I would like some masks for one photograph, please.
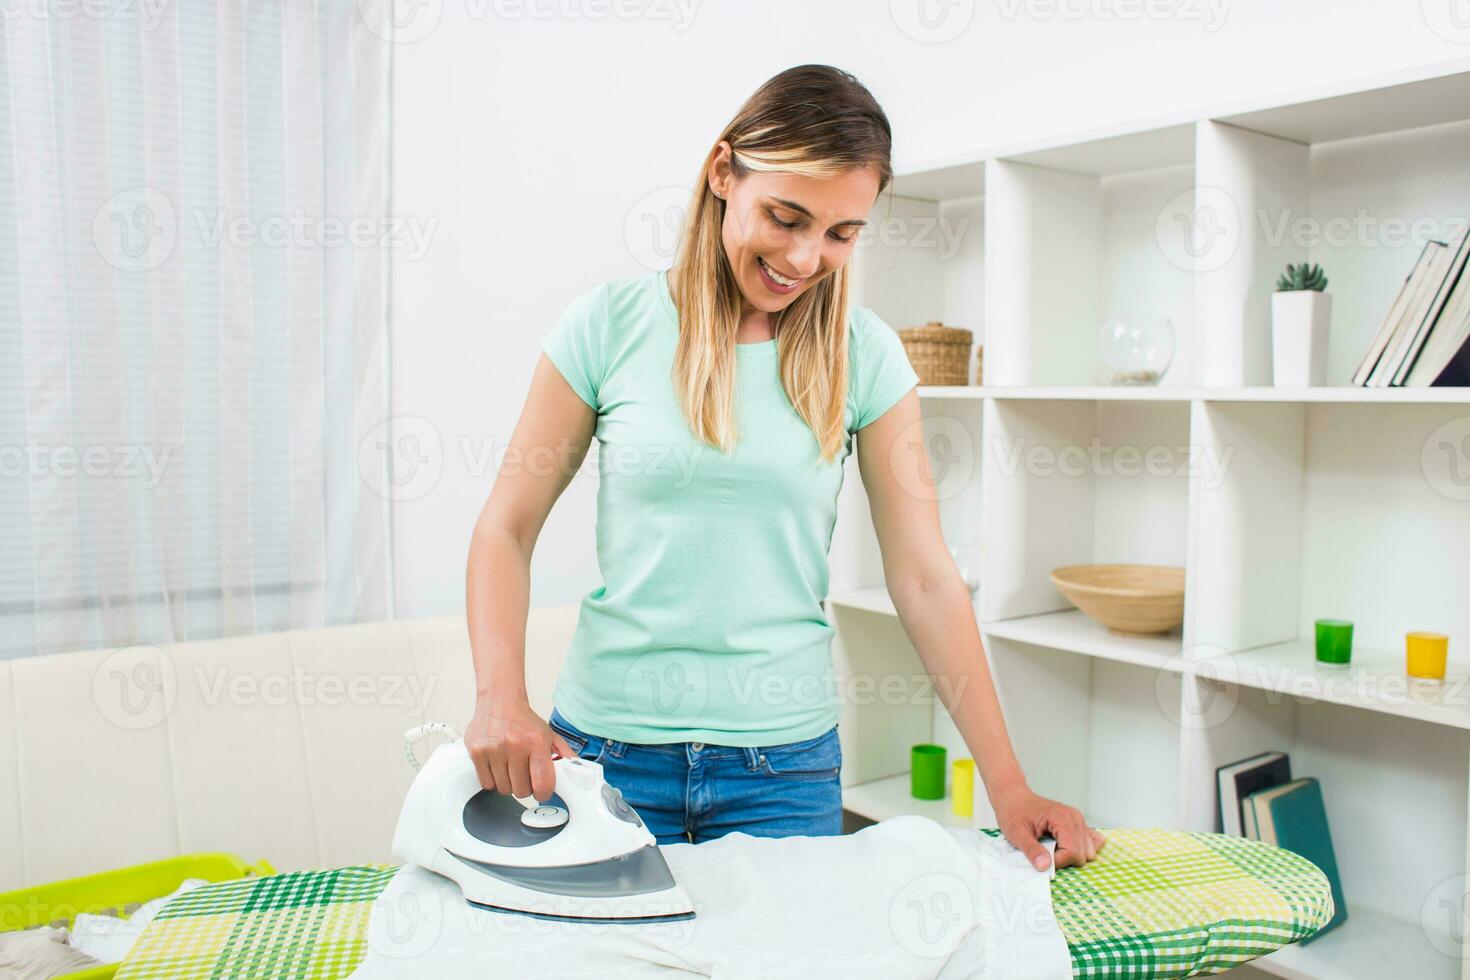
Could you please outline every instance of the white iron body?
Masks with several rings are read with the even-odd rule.
[[[405,800],[393,838],[392,853],[401,860],[417,864],[456,881],[469,903],[488,909],[570,921],[619,921],[638,922],[693,918],[694,907],[667,867],[654,837],[617,789],[606,783],[600,763],[574,758],[555,758],[555,796],[544,804],[483,790],[465,745],[459,741],[439,745],[418,773]]]

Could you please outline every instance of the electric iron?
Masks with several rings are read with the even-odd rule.
[[[647,922],[693,919],[694,907],[685,891],[676,883],[654,837],[618,790],[605,782],[601,764],[574,757],[554,757],[555,793],[545,804],[483,789],[463,740],[449,725],[435,723],[410,729],[405,735],[408,760],[418,768],[413,745],[423,735],[434,732],[454,735],[452,741],[439,745],[419,770],[404,801],[392,842],[392,855],[455,880],[471,907],[571,922]]]

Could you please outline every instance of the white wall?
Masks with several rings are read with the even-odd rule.
[[[1279,96],[1470,55],[1470,30],[1451,18],[1457,0],[891,0],[609,0],[603,17],[595,0],[437,0],[412,8],[420,12],[406,22],[395,68],[395,214],[434,225],[423,255],[397,252],[394,269],[393,412],[426,460],[397,494],[394,541],[398,615],[435,614],[461,608],[468,532],[494,478],[494,461],[512,433],[544,332],[572,295],[604,279],[662,268],[672,256],[666,209],[679,206],[708,145],[741,101],[771,74],[796,63],[825,62],[849,69],[873,90],[893,122],[898,163],[938,160],[968,151]],[[595,475],[586,471],[568,490],[544,529],[533,569],[534,603],[570,601],[599,584],[593,547]],[[919,4],[927,4],[935,30],[958,35],[928,44]]]

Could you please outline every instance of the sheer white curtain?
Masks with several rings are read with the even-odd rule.
[[[131,3],[13,0],[0,17],[0,463],[0,658],[381,618],[390,614],[388,513],[373,431],[386,417],[389,47],[367,28],[358,0],[141,0]]]

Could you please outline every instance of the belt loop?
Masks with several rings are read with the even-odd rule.
[[[606,754],[616,759],[623,759],[628,743],[621,741],[607,738],[605,747]]]
[[[746,758],[746,763],[748,771],[756,771],[759,767],[759,749],[756,747],[744,747],[744,751]]]

